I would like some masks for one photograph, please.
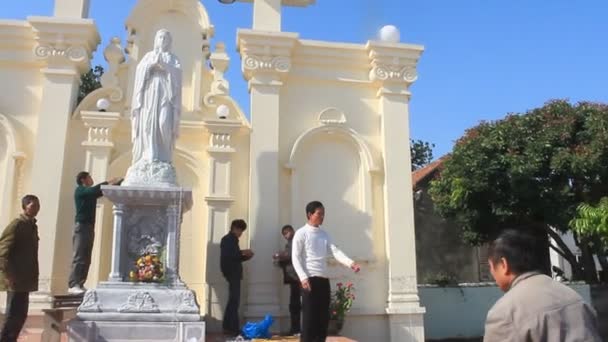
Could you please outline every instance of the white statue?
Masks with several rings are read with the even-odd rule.
[[[175,171],[172,165],[172,154],[179,131],[181,104],[182,70],[178,58],[170,52],[172,40],[171,34],[166,29],[161,29],[156,33],[153,50],[145,54],[137,66],[135,77],[131,110],[132,116],[132,130],[133,154],[132,165],[127,172],[124,185],[162,185],[167,186],[176,185]]]

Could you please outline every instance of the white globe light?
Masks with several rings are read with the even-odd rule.
[[[394,43],[398,43],[400,40],[400,32],[398,28],[393,25],[386,25],[381,28],[379,32],[379,37],[381,41],[385,42]]]
[[[96,104],[98,110],[101,111],[106,111],[110,106],[110,102],[109,100],[105,98],[102,98],[98,100]]]
[[[217,118],[223,119],[227,118],[230,113],[230,110],[228,106],[221,104],[223,105],[219,105],[216,110],[216,115],[219,117]]]

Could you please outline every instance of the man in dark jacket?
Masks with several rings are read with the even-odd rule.
[[[281,228],[281,233],[287,242],[284,251],[274,254],[274,259],[283,270],[284,284],[290,284],[290,298],[289,307],[291,322],[290,335],[300,335],[301,307],[301,287],[299,279],[293,265],[291,257],[292,251],[292,242],[295,232],[294,228],[290,225],[286,225]]]
[[[247,227],[246,221],[240,219],[232,220],[230,231],[222,239],[220,245],[221,252],[220,263],[221,272],[229,284],[229,297],[224,314],[223,323],[223,328],[226,335],[234,336],[239,335],[240,327],[238,311],[240,300],[240,285],[243,271],[242,262],[250,259],[254,253],[250,250],[241,250],[239,246],[239,239]]]
[[[73,259],[71,273],[69,279],[69,288],[68,292],[71,294],[82,294],[86,290],[83,286],[87,278],[91,261],[91,257],[94,240],[94,228],[97,199],[103,196],[101,189],[101,185],[119,185],[122,180],[117,178],[95,185],[92,178],[88,172],[82,171],[76,176],[77,187],[74,194],[76,212],[75,219],[75,225],[73,237]]]
[[[0,342],[15,342],[18,337],[27,317],[29,304],[29,293],[38,290],[39,265],[38,260],[38,230],[35,218],[41,208],[37,197],[33,195],[25,195],[22,200],[23,213],[6,227],[0,237],[0,291],[7,291],[6,315],[4,325],[0,334]]]

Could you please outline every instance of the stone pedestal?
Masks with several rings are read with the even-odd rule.
[[[77,319],[69,323],[70,341],[204,341],[205,327],[200,315],[194,292],[187,288],[179,276],[179,239],[182,213],[189,210],[192,205],[192,190],[175,187],[154,187],[102,186],[103,194],[114,204],[114,223],[112,260],[109,281],[100,283],[98,287],[87,291],[77,313]],[[133,269],[135,260],[148,251],[160,255],[165,271],[164,280],[160,283],[129,282],[129,272]]]

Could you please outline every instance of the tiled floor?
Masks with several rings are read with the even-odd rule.
[[[260,342],[266,341],[287,342],[296,342],[300,339],[296,337],[275,337],[271,339],[257,339],[253,341]],[[206,338],[206,342],[225,342],[227,339],[221,334],[207,334]],[[338,336],[333,336],[327,338],[326,342],[357,342],[357,341],[350,339],[346,337]]]
[[[18,342],[37,342],[41,341],[41,337],[42,331],[35,329],[25,329],[18,340]],[[285,342],[295,342],[299,341],[299,338],[293,337],[279,338],[281,337],[276,337],[270,340],[258,339],[253,341],[260,342],[264,341]],[[225,342],[226,340],[222,334],[208,334],[206,337],[206,342]],[[357,341],[344,337],[328,337],[326,342],[357,342]],[[61,342],[67,342],[67,337],[64,333],[62,336]]]

